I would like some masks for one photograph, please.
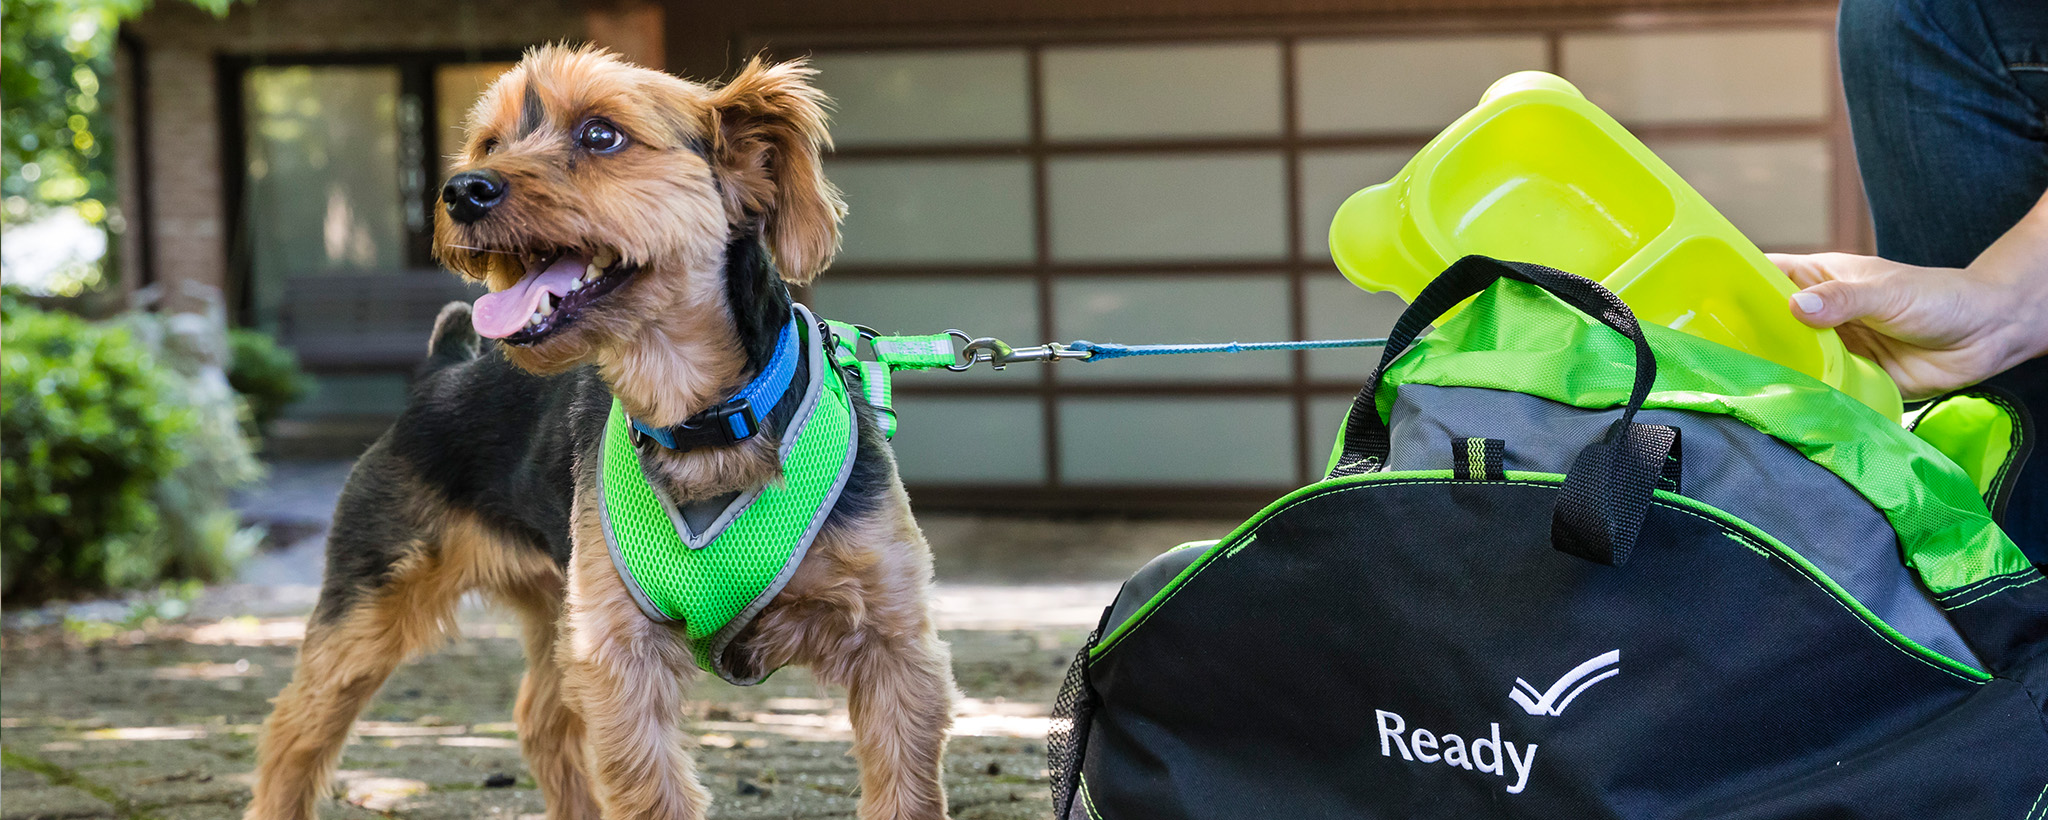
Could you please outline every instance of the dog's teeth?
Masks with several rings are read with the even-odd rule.
[[[600,270],[610,267],[615,260],[613,253],[609,250],[600,251],[591,261],[591,264]]]
[[[584,282],[582,279],[578,279],[571,282],[568,288],[572,293],[579,290],[584,286]]]
[[[594,262],[587,265],[583,277],[584,280],[595,281],[602,275],[603,269],[599,264]]]
[[[544,317],[551,314],[554,309],[552,305],[542,304],[536,312],[536,315]]]
[[[543,313],[538,312],[534,312],[529,319],[528,324],[534,326],[540,325],[544,319]]]

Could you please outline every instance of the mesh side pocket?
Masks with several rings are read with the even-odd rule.
[[[1087,671],[1088,656],[1101,634],[1098,629],[1093,631],[1070,665],[1055,701],[1047,735],[1047,767],[1056,819],[1069,817],[1078,784],[1092,716],[1097,704],[1097,698],[1088,680]]]

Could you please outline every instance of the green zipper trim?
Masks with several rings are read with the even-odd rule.
[[[1232,548],[1239,540],[1267,518],[1304,497],[1329,489],[1355,484],[1394,479],[1451,479],[1454,473],[1448,470],[1427,470],[1372,473],[1348,476],[1316,483],[1295,490],[1268,505],[1225,537],[1213,543],[1202,556],[1189,565],[1134,613],[1090,650],[1090,660],[1103,654],[1139,623],[1144,620],[1182,585],[1222,553]],[[1192,546],[1196,541],[1181,546]]]
[[[1750,545],[1774,553],[1829,594],[1877,634],[1907,654],[1973,683],[1991,681],[1991,674],[1923,646],[1892,627],[1810,561],[1773,536],[1720,509],[1687,497],[1658,489],[1656,499],[1670,506],[1705,518],[1750,540]],[[1449,470],[1420,470],[1360,474],[1337,478],[1300,488],[1267,506],[1198,558],[1095,646],[1089,654],[1091,664],[1138,627],[1181,588],[1220,556],[1235,552],[1241,539],[1245,539],[1269,518],[1302,501],[1354,485],[1384,483],[1402,484],[1423,481],[1455,480]],[[1537,486],[1560,486],[1566,477],[1552,473],[1507,470],[1505,482]]]
[[[1989,673],[1925,647],[1896,630],[1805,557],[1768,533],[1741,519],[1697,500],[1660,490],[1655,492],[1658,499],[1672,506],[1691,509],[1739,532],[1783,557],[1862,619],[1872,628],[1890,641],[1975,682],[1987,682],[1993,678]]]

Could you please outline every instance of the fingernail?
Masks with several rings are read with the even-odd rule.
[[[1802,312],[1809,314],[1817,314],[1822,311],[1823,305],[1821,297],[1817,294],[1806,292],[1800,292],[1792,295],[1792,300]]]

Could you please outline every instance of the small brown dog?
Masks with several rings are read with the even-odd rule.
[[[358,461],[336,510],[323,589],[293,675],[262,732],[254,801],[245,816],[257,820],[313,817],[355,718],[397,664],[449,635],[458,598],[475,589],[523,616],[527,668],[515,708],[522,748],[553,818],[703,818],[709,800],[693,769],[683,700],[696,671],[684,631],[644,616],[609,552],[597,481],[599,449],[614,396],[635,421],[677,429],[763,374],[793,313],[783,281],[808,282],[835,254],[843,205],[821,173],[825,104],[802,63],[750,64],[730,83],[712,88],[630,65],[599,49],[538,48],[486,92],[472,112],[460,170],[444,190],[434,249],[449,268],[488,285],[493,294],[443,310],[402,418]],[[843,489],[784,587],[717,655],[721,666],[752,677],[794,662],[849,690],[864,819],[944,817],[940,764],[954,697],[949,656],[928,615],[930,557],[871,411],[853,390],[858,442]],[[778,406],[746,440],[683,450],[635,437],[645,474],[680,507],[711,503],[782,480],[778,440],[791,412]]]

